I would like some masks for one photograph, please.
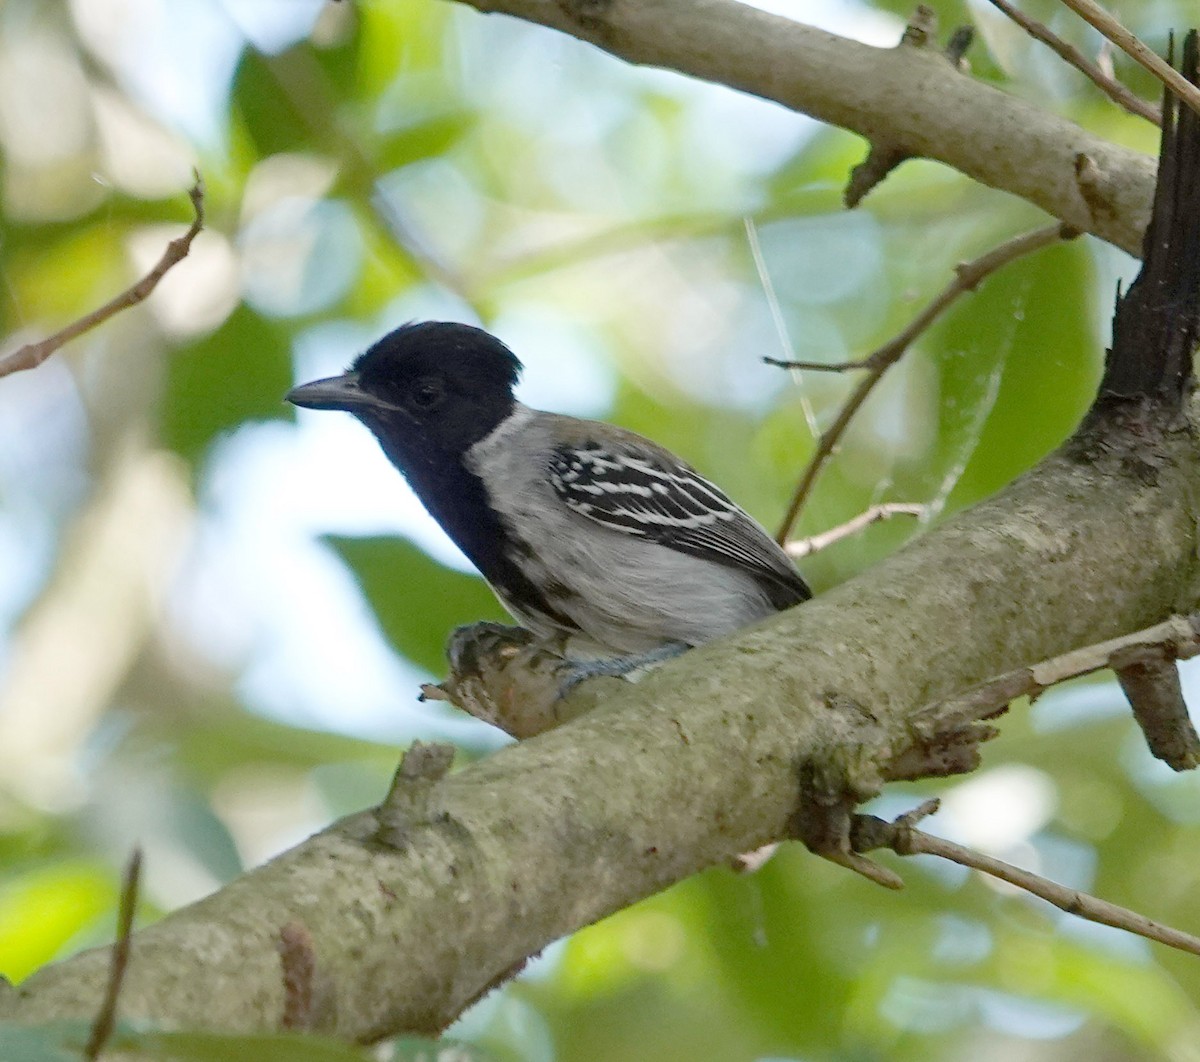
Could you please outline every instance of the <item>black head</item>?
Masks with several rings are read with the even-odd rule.
[[[287,400],[306,408],[347,410],[355,415],[375,433],[392,460],[409,472],[413,463],[441,456],[459,456],[494,429],[514,408],[513,390],[522,367],[515,355],[500,341],[482,329],[451,322],[408,323],[387,334],[358,358],[346,374],[296,387],[287,396]]]

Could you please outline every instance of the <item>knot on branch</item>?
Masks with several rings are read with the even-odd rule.
[[[789,832],[815,854],[853,871],[889,889],[900,890],[904,883],[895,873],[859,854],[851,842],[852,812],[860,800],[842,787],[843,780],[825,764],[818,764],[810,761],[802,764],[800,771],[800,801],[789,825]]]
[[[937,15],[933,8],[924,4],[920,4],[916,8],[907,23],[899,42],[899,47],[925,48],[935,44],[938,25]]]
[[[854,871],[887,888],[900,889],[904,884],[896,874],[857,853],[851,842],[851,827],[854,807],[877,794],[883,783],[879,765],[887,760],[881,742],[873,740],[874,719],[855,727],[855,742],[847,742],[844,727],[835,719],[830,722],[828,740],[818,742],[820,754],[799,763],[799,802],[789,824],[789,834],[802,842],[815,854]],[[826,694],[826,706],[841,715],[851,712],[869,716],[865,709],[846,698]]]
[[[374,835],[376,841],[403,852],[408,847],[414,832],[445,817],[436,800],[437,787],[449,769],[456,751],[453,745],[415,741],[402,758],[387,794],[376,812],[377,828]]]
[[[848,210],[858,206],[865,197],[895,169],[904,162],[913,157],[913,153],[903,148],[889,143],[872,141],[866,159],[852,169],[843,194],[843,203]]]
[[[1111,199],[1104,173],[1090,155],[1081,152],[1076,154],[1074,161],[1074,174],[1076,187],[1087,209],[1089,222],[1092,227],[1099,221],[1103,221],[1117,216],[1118,211]]]
[[[897,47],[923,49],[937,47],[938,18],[936,12],[929,5],[921,4],[916,9],[906,25]],[[942,53],[951,64],[960,69],[964,67],[964,57],[974,38],[974,28],[968,24],[955,29]]]
[[[903,814],[890,822],[871,815],[854,815],[850,828],[850,843],[854,851],[859,853],[885,848],[902,855],[918,854],[923,850],[918,843],[917,823],[937,812],[941,802],[935,798],[923,803],[913,810]]]
[[[979,745],[998,736],[998,729],[983,722],[1005,713],[1011,701],[1022,695],[1036,696],[1041,691],[1026,668],[978,685],[955,697],[923,708],[907,722],[908,742],[895,753],[888,766],[887,777],[890,781],[913,780],[928,777],[942,777],[974,771],[980,764]]]

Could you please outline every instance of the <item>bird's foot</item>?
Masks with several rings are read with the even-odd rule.
[[[560,725],[590,709],[604,693],[603,684],[596,683],[595,697],[590,689],[565,700],[585,680],[598,677],[622,677],[681,654],[688,646],[673,643],[642,654],[585,660],[566,656],[567,644],[564,638],[540,639],[527,630],[486,621],[455,629],[447,647],[451,674],[441,683],[423,685],[421,700],[448,701],[478,719],[493,724],[520,740]]]
[[[638,670],[656,665],[680,655],[690,647],[682,643],[670,643],[644,653],[592,660],[566,660],[556,669],[560,678],[559,697],[563,698],[570,694],[579,684],[589,679],[599,677],[625,677]]]

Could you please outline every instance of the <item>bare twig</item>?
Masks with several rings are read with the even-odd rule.
[[[869,368],[873,365],[870,357],[838,362],[820,362],[786,359],[780,359],[768,356],[762,358],[763,363],[775,367],[792,370],[811,371],[838,373]]]
[[[294,920],[288,922],[280,929],[277,947],[281,962],[284,990],[284,1006],[280,1026],[286,1030],[306,1031],[312,1028],[314,1008],[314,989],[316,970],[316,959],[314,943],[311,934],[302,922]]]
[[[118,910],[117,934],[112,949],[103,999],[82,1055],[90,1062],[96,1062],[114,1031],[119,996],[129,960],[133,923],[137,905],[143,851],[138,847],[133,850],[124,872]]]
[[[0,360],[0,377],[19,371],[35,368],[68,342],[98,326],[117,314],[145,300],[154,290],[166,273],[186,257],[195,238],[202,229],[204,222],[204,188],[200,174],[195,172],[195,182],[188,193],[194,209],[194,221],[183,235],[169,242],[160,259],[144,277],[102,306],[81,317],[54,334],[40,341],[25,345]]]
[[[1200,89],[1191,84],[1113,16],[1093,0],[1060,0],[1063,4],[1072,10],[1164,84],[1188,107],[1200,115]]]
[[[974,290],[985,278],[1016,259],[1062,240],[1075,238],[1079,232],[1063,224],[1057,223],[1009,239],[980,257],[957,266],[954,278],[902,332],[853,367],[866,368],[867,374],[847,399],[834,421],[819,437],[815,454],[799,479],[776,537],[780,545],[786,542],[818,476],[854,417],[889,368],[896,364],[915,340],[963,294]]]
[[[914,717],[912,728],[923,736],[1000,715],[1016,697],[1027,696],[1034,700],[1053,685],[1107,668],[1126,667],[1132,653],[1144,649],[1156,649],[1179,661],[1200,655],[1200,612],[1188,616],[1175,616],[1161,623],[1125,636],[1077,649],[1032,666],[1011,671],[973,687],[965,692],[927,707]]]
[[[978,761],[977,745],[996,736],[996,729],[982,723],[1005,713],[1013,700],[1026,695],[1033,701],[1051,686],[1104,669],[1114,669],[1130,701],[1133,713],[1153,754],[1179,771],[1200,765],[1200,739],[1191,725],[1174,670],[1174,662],[1200,655],[1200,612],[1177,617],[1125,636],[1077,649],[1034,665],[1009,671],[949,698],[931,703],[909,720],[910,746],[897,754],[886,772],[891,781],[960,773],[974,769]]]
[[[1138,913],[1077,890],[1071,889],[1033,873],[917,829],[915,823],[938,810],[939,801],[931,800],[890,823],[873,816],[856,816],[851,838],[855,848],[864,851],[886,847],[901,855],[927,854],[937,856],[997,878],[1043,899],[1061,910],[1093,922],[1120,929],[1189,953],[1200,955],[1200,938],[1156,922]]]
[[[1062,39],[1047,26],[1021,11],[1007,0],[988,0],[998,9],[1035,39],[1047,45],[1066,62],[1077,69],[1093,82],[1105,95],[1128,112],[1161,126],[1162,122],[1161,112],[1157,106],[1139,97],[1098,64],[1089,59],[1075,47]]]
[[[914,503],[881,503],[872,506],[852,519],[816,535],[787,542],[785,548],[789,555],[798,558],[807,557],[861,531],[875,523],[899,515],[922,516],[928,511],[925,505]]]

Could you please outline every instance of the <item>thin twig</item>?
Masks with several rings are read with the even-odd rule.
[[[1016,259],[1062,240],[1074,238],[1079,233],[1065,224],[1057,223],[1009,239],[978,258],[956,266],[954,278],[901,333],[866,357],[859,366],[868,372],[847,399],[834,421],[819,437],[816,450],[797,484],[776,537],[780,544],[786,543],[816,480],[853,418],[885,374],[903,355],[915,340],[963,294],[974,290],[985,278]]]
[[[1071,651],[1029,667],[1019,668],[983,682],[957,695],[937,702],[923,709],[913,718],[912,725],[915,732],[926,735],[1000,715],[1014,699],[1025,695],[1035,699],[1053,685],[1105,669],[1125,666],[1130,658],[1129,654],[1139,649],[1156,648],[1168,653],[1174,660],[1184,660],[1200,655],[1200,613],[1187,616],[1174,616],[1163,622],[1127,635]]]
[[[937,800],[931,800],[891,823],[872,816],[856,816],[853,833],[855,847],[865,851],[877,848],[889,848],[901,855],[927,854],[937,856],[999,879],[1037,896],[1064,911],[1093,922],[1120,929],[1189,953],[1200,955],[1200,938],[1154,921],[1136,912],[1062,885],[999,860],[917,829],[915,823],[935,812],[939,805]]]
[[[1060,0],[1063,4],[1072,10],[1164,84],[1185,104],[1200,115],[1200,89],[1191,84],[1113,16],[1092,0]]]
[[[792,557],[803,558],[825,549],[839,541],[858,533],[873,524],[897,515],[924,516],[927,511],[926,505],[915,503],[877,503],[844,523],[807,538],[786,542],[785,550]]]
[[[838,362],[821,362],[787,359],[780,359],[768,356],[764,356],[762,360],[765,365],[791,370],[839,373],[861,369],[870,368],[872,363],[870,357]]]
[[[1062,59],[1085,75],[1109,98],[1128,112],[1161,126],[1162,118],[1160,109],[1155,105],[1142,99],[1072,45],[1062,39],[1047,26],[1021,11],[1006,0],[988,0],[998,9],[1035,39],[1047,45]]]
[[[141,279],[104,305],[79,318],[56,333],[38,342],[25,345],[0,360],[0,377],[19,371],[35,368],[68,342],[98,326],[121,311],[140,303],[150,295],[166,273],[187,256],[193,241],[204,226],[204,188],[199,172],[194,172],[195,182],[188,193],[194,209],[194,218],[190,227],[182,236],[170,241],[156,265]]]
[[[117,936],[112,947],[107,981],[101,1006],[93,1024],[83,1055],[90,1062],[97,1060],[114,1031],[118,1001],[130,954],[133,923],[137,905],[142,861],[141,847],[136,847],[131,854],[123,878],[118,910]]]

